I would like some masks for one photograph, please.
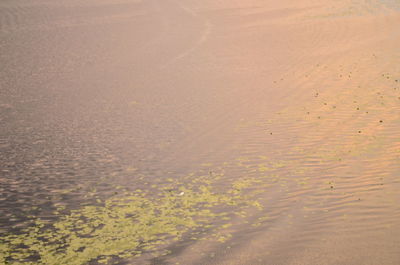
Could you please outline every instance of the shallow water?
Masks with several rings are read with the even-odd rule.
[[[2,235],[0,262],[42,264],[281,264],[400,264],[400,227],[400,178],[400,119],[399,12],[390,5],[375,1],[276,1],[162,1],[154,0],[29,2],[20,0],[1,2],[0,7],[0,124],[0,224]]]

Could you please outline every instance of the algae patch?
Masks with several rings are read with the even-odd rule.
[[[152,193],[139,190],[125,195],[106,199],[102,206],[87,206],[76,210],[72,210],[69,214],[61,216],[54,223],[50,224],[40,219],[35,220],[33,225],[16,234],[10,234],[0,239],[0,263],[11,264],[65,264],[74,265],[96,262],[108,263],[112,259],[117,259],[138,256],[143,252],[148,252],[167,245],[171,242],[178,240],[186,233],[205,227],[216,230],[224,224],[215,225],[216,220],[229,220],[234,213],[233,209],[238,210],[253,206],[259,207],[258,203],[242,196],[240,191],[245,185],[239,188],[237,183],[231,186],[225,193],[215,193],[209,183],[201,183],[197,180],[172,191],[169,186],[159,187],[157,197]]]

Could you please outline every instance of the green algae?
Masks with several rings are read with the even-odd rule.
[[[225,242],[231,235],[221,233],[220,229],[227,227],[227,222],[235,212],[242,217],[246,215],[244,209],[250,207],[262,208],[259,203],[244,196],[242,190],[249,187],[254,181],[247,180],[233,182],[225,192],[215,193],[208,177],[199,177],[194,181],[185,185],[179,185],[175,183],[158,188],[157,196],[147,191],[140,190],[108,199],[96,206],[88,206],[73,210],[68,214],[59,217],[57,221],[50,224],[40,219],[35,220],[32,225],[19,233],[7,235],[0,240],[0,264],[63,264],[78,265],[96,261],[100,263],[109,263],[113,258],[118,259],[139,256],[144,252],[151,252],[174,241],[180,240],[185,233],[189,233],[199,229],[214,229],[216,233],[216,241]]]
[[[255,173],[257,176],[236,179],[228,184],[228,189],[215,192],[218,182],[227,180],[213,173],[195,178],[189,183],[178,182],[172,178],[165,179],[170,184],[161,186],[154,184],[150,186],[155,192],[150,199],[149,192],[138,190],[133,193],[98,202],[104,205],[83,207],[59,218],[54,224],[49,225],[42,220],[36,220],[33,226],[16,235],[9,235],[0,240],[0,264],[83,264],[93,261],[108,263],[114,258],[125,258],[138,256],[145,252],[159,253],[160,249],[172,242],[182,239],[184,235],[189,233],[189,238],[196,240],[204,238],[204,229],[213,231],[212,236],[218,242],[227,242],[233,236],[224,230],[231,226],[230,220],[232,214],[242,217],[250,216],[245,208],[252,207],[261,211],[262,205],[248,196],[263,192],[268,181],[284,187],[288,185],[281,176],[269,174],[285,167],[288,175],[299,177],[295,181],[301,186],[309,185],[309,174],[312,169],[304,165],[305,159],[301,159],[297,162],[269,161],[267,156],[260,156],[254,160],[248,157],[239,157],[232,163],[224,162],[224,166],[239,166],[249,174]],[[306,158],[311,154],[320,160],[320,164],[374,152],[387,142],[383,138],[369,135],[346,136],[351,145],[315,146],[308,148],[295,147],[291,151]],[[253,228],[261,226],[268,220],[268,216],[262,216],[252,223]],[[331,113],[335,119],[333,110],[321,109],[318,113],[322,112],[324,117]],[[214,166],[210,162],[200,165],[207,168]],[[135,172],[137,170],[129,167],[127,171]],[[318,124],[311,129],[323,127]],[[287,118],[291,120],[295,119],[294,115]],[[304,211],[312,211],[305,206]],[[248,191],[256,186],[256,190]],[[359,125],[363,125],[362,119]]]

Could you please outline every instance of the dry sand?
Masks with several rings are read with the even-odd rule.
[[[149,253],[127,260],[131,264],[269,264],[273,265],[294,264],[399,265],[400,261],[400,14],[397,1],[355,0],[300,0],[296,1],[248,0],[127,0],[49,1],[3,0],[0,4],[0,118],[1,222],[6,232],[23,221],[23,209],[37,204],[46,209],[45,197],[74,186],[91,187],[101,178],[133,187],[142,187],[168,177],[177,178],[199,172],[223,172],[228,180],[252,178],[260,188],[247,191],[263,205],[263,210],[251,210],[245,217],[233,219],[232,226],[220,231],[227,237],[223,240],[209,240],[206,232],[203,240],[184,238],[167,244],[170,254],[154,257]],[[74,193],[69,197],[54,199],[75,206],[85,200],[85,191]],[[101,195],[107,197],[112,191],[106,182]]]

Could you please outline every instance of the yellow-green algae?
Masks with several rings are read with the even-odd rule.
[[[86,264],[93,261],[108,263],[111,258],[123,258],[137,256],[146,251],[154,250],[170,242],[180,239],[184,233],[202,228],[215,229],[218,241],[224,242],[230,235],[221,235],[219,230],[225,228],[231,215],[239,212],[242,217],[246,207],[253,206],[260,209],[261,205],[257,202],[244,197],[242,190],[250,186],[252,181],[244,180],[242,184],[240,180],[233,182],[228,189],[220,193],[214,193],[209,178],[203,177],[185,185],[179,185],[173,189],[173,184],[158,188],[158,196],[139,190],[122,196],[106,199],[102,206],[88,206],[72,211],[50,224],[40,219],[35,220],[33,225],[17,234],[10,234],[0,239],[0,264],[67,264],[71,265]],[[221,227],[214,227],[216,222]]]

